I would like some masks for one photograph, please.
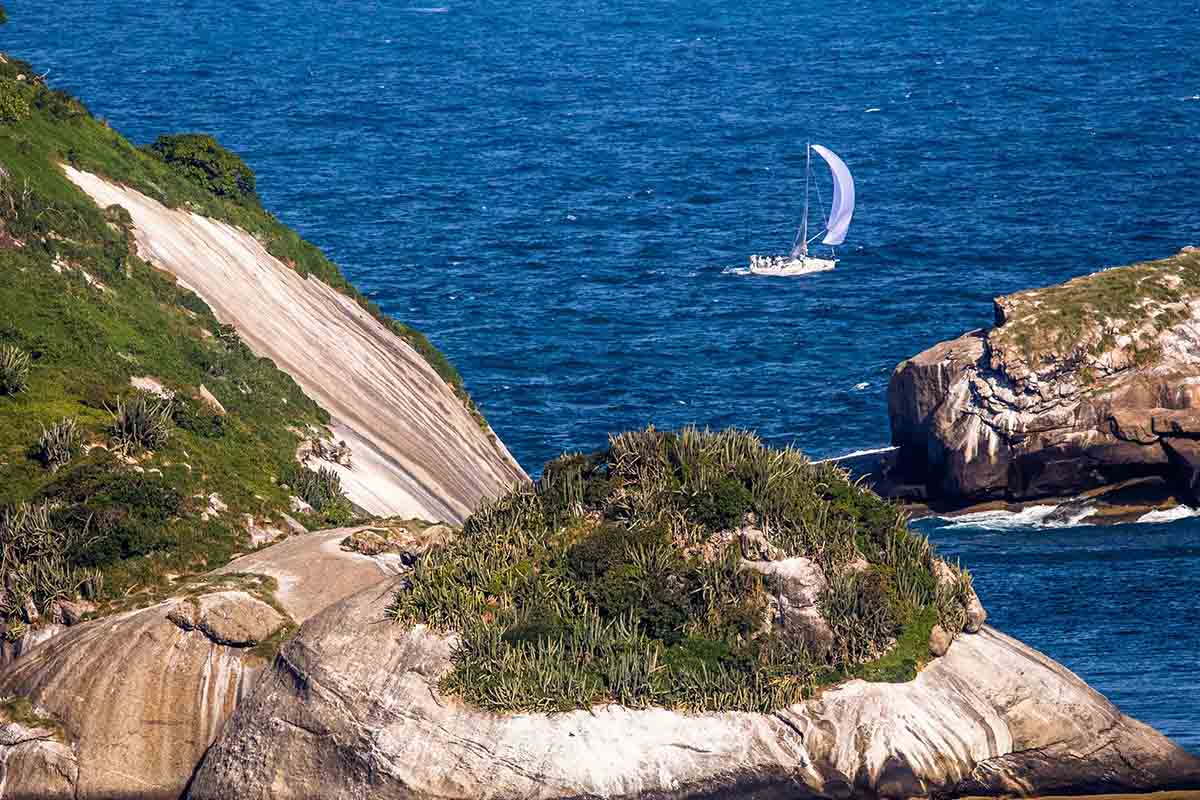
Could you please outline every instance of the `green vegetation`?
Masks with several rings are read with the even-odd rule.
[[[252,171],[238,156],[219,145],[212,136],[200,134],[161,135],[149,149],[191,181],[215,195],[235,200],[256,202],[255,186],[256,180]]]
[[[0,345],[0,395],[13,395],[24,390],[27,386],[30,363],[30,356],[20,349],[10,345]]]
[[[751,434],[737,431],[665,433],[651,430],[614,436],[606,450],[590,455],[570,454],[549,463],[536,487],[518,489],[473,514],[459,537],[419,559],[389,608],[394,619],[461,635],[452,668],[440,688],[485,709],[555,711],[614,701],[633,707],[655,705],[692,709],[768,711],[797,701],[826,686],[858,674],[877,680],[909,680],[928,657],[928,636],[939,613],[939,596],[931,545],[909,529],[902,511],[854,484],[836,466],[810,463],[798,450],[770,450]],[[769,622],[771,587],[761,571],[745,568],[737,529],[753,525],[783,556],[804,556],[816,561],[830,581],[818,604],[833,633],[832,646],[822,647]]]
[[[155,450],[166,444],[173,429],[173,409],[171,401],[146,392],[136,392],[128,402],[119,396],[116,401],[116,409],[109,411],[113,418],[110,436],[113,451],[125,455]]]
[[[42,434],[35,447],[37,457],[45,467],[54,471],[70,462],[80,447],[80,435],[75,418],[64,418],[47,428],[43,427]]]
[[[1121,337],[1130,336],[1133,343],[1128,346],[1137,365],[1150,364],[1161,355],[1155,337],[1191,314],[1187,304],[1200,293],[1200,253],[1186,253],[1165,259],[1106,270],[1058,285],[1009,295],[999,301],[1005,312],[1004,324],[994,329],[988,338],[994,351],[1009,351],[1034,369],[1046,361],[1086,361],[1114,348]],[[1091,368],[1086,367],[1086,378],[1095,378]]]
[[[36,623],[56,600],[75,600],[81,594],[94,598],[102,584],[102,576],[97,571],[75,565],[73,556],[88,549],[95,541],[87,525],[60,527],[52,518],[49,506],[21,504],[4,510],[0,517],[0,611],[0,617],[21,621],[25,624]]]
[[[220,325],[205,302],[139,258],[128,211],[118,206],[100,209],[67,178],[60,165],[70,164],[128,185],[174,208],[184,208],[242,227],[293,268],[345,292],[418,349],[472,410],[460,377],[423,336],[388,318],[356,291],[323,255],[260,207],[252,173],[241,160],[204,135],[165,136],[144,149],[132,145],[70,96],[48,87],[29,64],[0,55],[0,512],[37,522],[8,523],[5,569],[24,582],[19,593],[6,592],[0,616],[12,637],[53,611],[54,603],[84,591],[103,611],[151,601],[250,547],[242,516],[271,521],[290,511],[288,477],[296,474],[295,455],[302,433],[328,423],[328,416],[268,359],[257,358],[230,327]],[[308,525],[341,524],[353,514],[343,495],[318,475],[320,510],[303,519]],[[171,400],[132,392],[132,377],[153,377],[173,396]],[[203,383],[226,411],[220,415],[198,398]],[[228,510],[204,514],[214,493]],[[32,598],[34,615],[20,605]]]
[[[43,620],[53,603],[70,595],[81,571],[102,576],[86,589],[104,609],[118,603],[147,602],[171,587],[172,581],[219,566],[249,546],[241,515],[270,520],[289,510],[289,495],[278,478],[295,457],[301,431],[327,423],[329,417],[269,360],[257,358],[238,339],[227,337],[206,303],[137,257],[127,211],[97,208],[57,167],[63,160],[158,185],[163,192],[182,185],[198,199],[205,193],[156,156],[132,147],[70,98],[33,80],[30,66],[8,58],[0,62],[0,85],[15,89],[30,101],[30,117],[0,127],[0,456],[0,511],[13,517],[36,514],[36,523],[6,524],[7,570],[25,582],[19,598],[8,592],[0,621],[8,620],[10,636],[32,622],[20,605],[30,597]],[[132,393],[131,378],[151,375],[175,395],[172,402]],[[197,398],[203,382],[228,412],[219,418]],[[228,512],[200,519],[214,493],[228,506]]]

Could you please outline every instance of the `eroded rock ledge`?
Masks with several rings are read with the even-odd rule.
[[[930,497],[965,503],[994,499],[1022,500],[1067,495],[1147,475],[1168,479],[1193,501],[1200,486],[1200,253],[1190,247],[1172,258],[1099,272],[1057,286],[1017,293],[996,299],[996,326],[943,342],[900,364],[893,373],[888,394],[893,443],[900,447],[899,468],[903,480],[924,485]]]

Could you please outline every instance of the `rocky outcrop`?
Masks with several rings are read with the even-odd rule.
[[[257,652],[254,646],[283,634],[327,606],[381,583],[399,568],[398,562],[343,550],[340,543],[359,528],[346,528],[300,535],[237,559],[179,597],[144,608],[55,630],[56,635],[21,650],[0,672],[0,698],[11,695],[26,698],[62,722],[66,744],[52,737],[28,737],[5,745],[4,729],[0,727],[0,797],[70,798],[74,800],[179,798],[201,758],[237,705],[247,696],[270,659],[270,652]],[[255,595],[233,587],[249,586]],[[254,595],[269,596],[272,605]]]
[[[255,354],[269,358],[331,415],[333,438],[348,443],[354,465],[325,464],[339,472],[350,501],[373,514],[460,522],[484,499],[494,496],[526,477],[499,440],[466,409],[462,401],[415,350],[354,301],[319,280],[303,276],[267,252],[253,235],[224,223],[183,210],[172,210],[136,191],[67,166],[66,175],[103,208],[119,204],[131,214],[139,256],[173,275],[203,298],[221,323],[232,325]]]
[[[993,499],[1019,500],[1067,495],[1140,477],[1166,477],[1196,494],[1200,452],[1200,253],[1186,252],[1169,259],[1100,272],[1059,285],[996,299],[996,325],[940,344],[898,365],[891,379],[888,396],[893,442],[900,447],[899,467],[907,480],[925,482],[930,496],[961,503]]]
[[[422,627],[406,628],[383,619],[387,599],[373,588],[326,610],[304,625],[249,700],[242,704],[198,770],[187,795],[194,800],[225,798],[464,798],[789,798],[910,797],[939,793],[1068,792],[1200,786],[1200,763],[1152,730],[1128,718],[1062,666],[990,628],[960,636],[910,683],[888,684],[850,681],[806,703],[772,713],[687,713],[611,706],[560,714],[495,715],[477,711],[437,692],[437,680],[447,669],[454,642]]]
[[[245,696],[266,661],[251,655],[244,640],[241,647],[230,646],[227,639],[242,638],[254,629],[268,636],[282,623],[282,617],[268,605],[242,592],[223,592],[194,600],[174,600],[80,625],[31,650],[0,673],[0,696],[23,696],[61,720],[67,740],[72,744],[69,763],[70,791],[56,795],[46,786],[38,797],[103,798],[113,797],[178,798],[195,766],[241,698]],[[44,760],[30,758],[6,764],[7,773],[26,787],[37,783],[26,770],[44,771]]]

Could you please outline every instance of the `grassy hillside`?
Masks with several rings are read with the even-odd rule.
[[[124,182],[165,203],[228,221],[254,233],[272,253],[352,296],[379,315],[322,254],[260,207],[249,168],[206,136],[163,137],[151,147],[137,148],[92,115],[76,100],[43,84],[29,64],[0,56],[0,572],[0,614],[10,637],[58,612],[56,603],[82,593],[102,603],[143,594],[148,599],[174,576],[209,569],[249,546],[242,515],[268,523],[289,509],[289,479],[322,505],[312,523],[344,521],[349,511],[332,479],[314,481],[294,470],[294,454],[302,435],[328,418],[271,360],[255,358],[231,329],[221,327],[203,301],[137,257],[128,214],[121,208],[99,209],[64,176],[58,164],[66,163]],[[423,336],[389,319],[386,323],[415,346],[468,403],[459,375]],[[137,392],[130,379],[149,377],[161,384],[171,401]],[[223,405],[224,415],[202,397],[201,386]]]

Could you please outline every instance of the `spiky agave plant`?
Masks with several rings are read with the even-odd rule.
[[[49,505],[31,505],[22,503],[5,509],[0,515],[0,586],[3,590],[0,600],[0,618],[22,618],[32,624],[35,612],[45,612],[52,602],[76,598],[80,593],[92,598],[100,591],[102,577],[98,571],[78,568],[71,564],[71,555],[85,548],[94,540],[86,524],[81,528],[60,529],[54,525]]]
[[[16,346],[8,345],[0,345],[0,395],[14,395],[25,390],[27,386],[31,360],[29,354]]]
[[[171,400],[146,392],[138,392],[129,399],[117,398],[116,409],[108,409],[114,420],[111,430],[111,440],[117,452],[127,455],[145,450],[154,450],[166,444],[173,429],[173,405]]]
[[[79,448],[81,437],[76,420],[72,418],[65,418],[48,427],[43,428],[35,449],[43,465],[52,471],[56,471],[69,462]]]

